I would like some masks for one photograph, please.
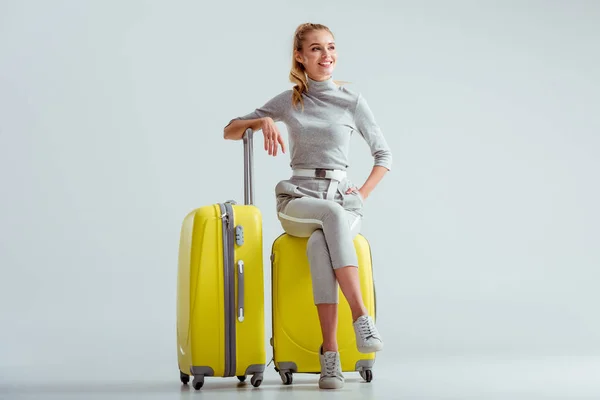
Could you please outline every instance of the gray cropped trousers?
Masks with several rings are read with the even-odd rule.
[[[294,176],[290,179],[279,182],[276,188],[278,218],[285,232],[295,237],[308,237],[307,251],[312,281],[314,304],[335,304],[339,303],[338,286],[334,270],[346,266],[358,267],[358,261],[353,239],[361,230],[363,200],[359,193],[344,193],[350,188],[355,186],[347,179],[332,182],[338,185],[334,195],[326,196],[331,183],[330,179],[299,177]]]

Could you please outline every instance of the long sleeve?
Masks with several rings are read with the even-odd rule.
[[[382,166],[391,171],[392,159],[392,153],[382,132],[374,117],[372,112],[363,96],[359,94],[354,115],[355,124],[358,131],[365,140],[371,149],[371,153],[374,158],[374,166]]]
[[[268,117],[272,118],[275,122],[282,121],[286,113],[288,103],[290,103],[289,98],[291,98],[291,91],[286,91],[281,93],[267,101],[264,105],[245,115],[237,117],[231,120],[247,120]]]

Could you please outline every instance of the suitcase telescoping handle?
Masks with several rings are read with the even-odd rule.
[[[254,133],[252,129],[248,128],[243,135],[244,151],[244,203],[247,205],[252,205],[254,201],[253,151],[253,137]],[[245,287],[244,280],[244,262],[240,259],[237,264],[238,287],[237,302],[237,318],[239,322],[244,322],[244,291]]]
[[[248,128],[245,132],[243,136],[244,150],[244,204],[250,205],[254,203],[254,182],[253,159],[253,137],[254,133],[252,129]]]

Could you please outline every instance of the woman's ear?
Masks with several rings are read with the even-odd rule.
[[[303,60],[301,55],[299,51],[298,53],[298,50],[294,50],[294,57],[297,62],[302,63],[303,63]]]

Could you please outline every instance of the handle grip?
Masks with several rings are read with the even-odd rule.
[[[253,147],[253,137],[254,133],[252,129],[248,128],[245,132],[243,136],[244,150],[244,204],[250,205],[254,203],[254,192]]]
[[[244,262],[240,259],[237,264],[238,285],[237,306],[237,318],[239,322],[243,322],[244,318]]]

